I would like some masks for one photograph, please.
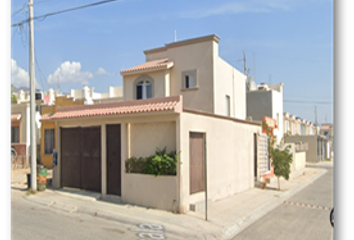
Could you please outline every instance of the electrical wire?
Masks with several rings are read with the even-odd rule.
[[[307,59],[302,59],[292,58],[281,56],[277,56],[265,54],[257,52],[249,51],[244,50],[246,51],[244,52],[249,52],[254,54],[266,56],[270,57],[283,59],[295,61],[313,62],[330,63],[332,63],[332,61],[315,60]]]
[[[125,53],[110,51],[106,51],[99,49],[94,48],[87,46],[71,41],[68,40],[62,37],[55,34],[44,28],[39,26],[40,25],[35,24],[36,28],[41,30],[44,32],[45,32],[53,37],[66,42],[74,46],[84,48],[88,50],[100,53],[111,54],[116,54],[119,56],[125,56],[137,53],[137,54],[139,53],[140,55],[140,52],[129,52]]]
[[[31,18],[33,19],[31,20],[44,19],[49,16],[52,16],[64,13],[71,11],[79,10],[84,8],[101,5],[107,3],[116,1],[120,1],[118,0],[104,0],[106,1],[102,1],[89,4],[64,10],[50,13],[43,15]],[[15,24],[12,24],[11,27],[19,26],[30,21],[29,17],[28,19],[27,19]]]
[[[290,100],[283,100],[284,103],[293,103],[308,104],[323,104],[332,105],[333,103],[334,102],[329,102],[321,101],[323,102],[315,101],[306,101]]]

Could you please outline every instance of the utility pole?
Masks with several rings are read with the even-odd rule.
[[[37,161],[37,149],[36,134],[35,111],[35,102],[36,104],[35,95],[35,77],[34,54],[34,36],[33,13],[33,0],[29,0],[28,6],[29,10],[29,50],[30,50],[29,54],[30,58],[29,61],[30,83],[30,139],[30,143],[31,149],[30,156],[31,162],[30,160],[31,170],[31,190],[36,192],[37,188],[37,173],[36,169]]]
[[[244,75],[248,76],[246,75],[248,75],[247,70],[247,64],[245,51],[243,51],[243,53],[244,59],[243,57],[244,63]]]

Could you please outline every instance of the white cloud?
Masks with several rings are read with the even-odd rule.
[[[12,59],[11,60],[11,83],[16,87],[29,87],[29,74],[25,70],[18,66],[16,61]],[[35,87],[38,88],[39,86],[39,85],[36,79],[35,80]]]
[[[79,62],[71,62],[67,61],[63,63],[62,63],[60,67],[54,72],[54,74],[49,75],[48,78],[47,82],[50,84],[56,84],[59,79],[59,83],[80,83],[83,85],[88,85],[88,79],[89,79],[93,78],[93,74],[90,72],[81,72],[81,63]]]
[[[106,75],[110,76],[114,74],[115,73],[110,73],[108,72],[104,69],[100,67],[96,72],[96,75]]]

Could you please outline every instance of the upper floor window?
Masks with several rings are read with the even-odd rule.
[[[149,81],[143,80],[145,81],[140,81],[136,86],[136,97],[138,100],[141,99],[147,99],[152,97],[152,85]]]
[[[190,89],[197,88],[197,70],[189,70],[191,71],[186,71],[182,72],[182,89]]]
[[[226,116],[229,116],[230,118],[230,96],[226,95]]]

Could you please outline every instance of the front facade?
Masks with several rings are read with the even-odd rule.
[[[113,195],[121,196],[123,202],[162,209],[170,211],[187,212],[190,205],[203,200],[205,195],[205,188],[208,188],[208,200],[215,201],[248,189],[254,186],[254,135],[260,132],[261,128],[260,124],[182,108],[184,99],[180,96],[123,102],[62,108],[52,115],[43,116],[43,122],[56,122],[58,155],[58,166],[54,168],[53,177],[53,187],[73,187],[92,191],[101,192],[102,196]],[[163,149],[165,146],[168,151],[180,152],[179,159],[181,163],[177,165],[177,174],[173,176],[157,176],[133,173],[128,173],[125,168],[125,161],[132,157],[144,157],[153,154],[157,148]],[[205,162],[207,166],[207,187],[204,178]]]
[[[291,135],[289,136],[296,135],[303,135],[301,136],[308,135],[315,135],[316,133],[316,125],[310,121],[303,119],[300,118],[287,112],[283,112],[283,123],[284,129],[283,127],[284,134]]]
[[[103,198],[109,195],[120,196],[123,202],[183,213],[189,211],[190,206],[204,200],[205,193],[207,189],[209,201],[215,201],[253,187],[256,167],[255,136],[261,133],[261,124],[244,120],[246,116],[245,93],[245,76],[222,60],[218,55],[218,37],[213,35],[169,44],[164,47],[145,51],[146,62],[135,67],[122,71],[124,101],[120,102],[58,108],[54,114],[43,115],[42,121],[56,124],[56,146],[58,150],[58,165],[53,168],[53,187],[71,187],[100,192]],[[125,162],[132,157],[146,157],[165,147],[168,152],[173,151],[179,153],[179,162],[176,169],[176,175],[158,176],[128,172]]]

